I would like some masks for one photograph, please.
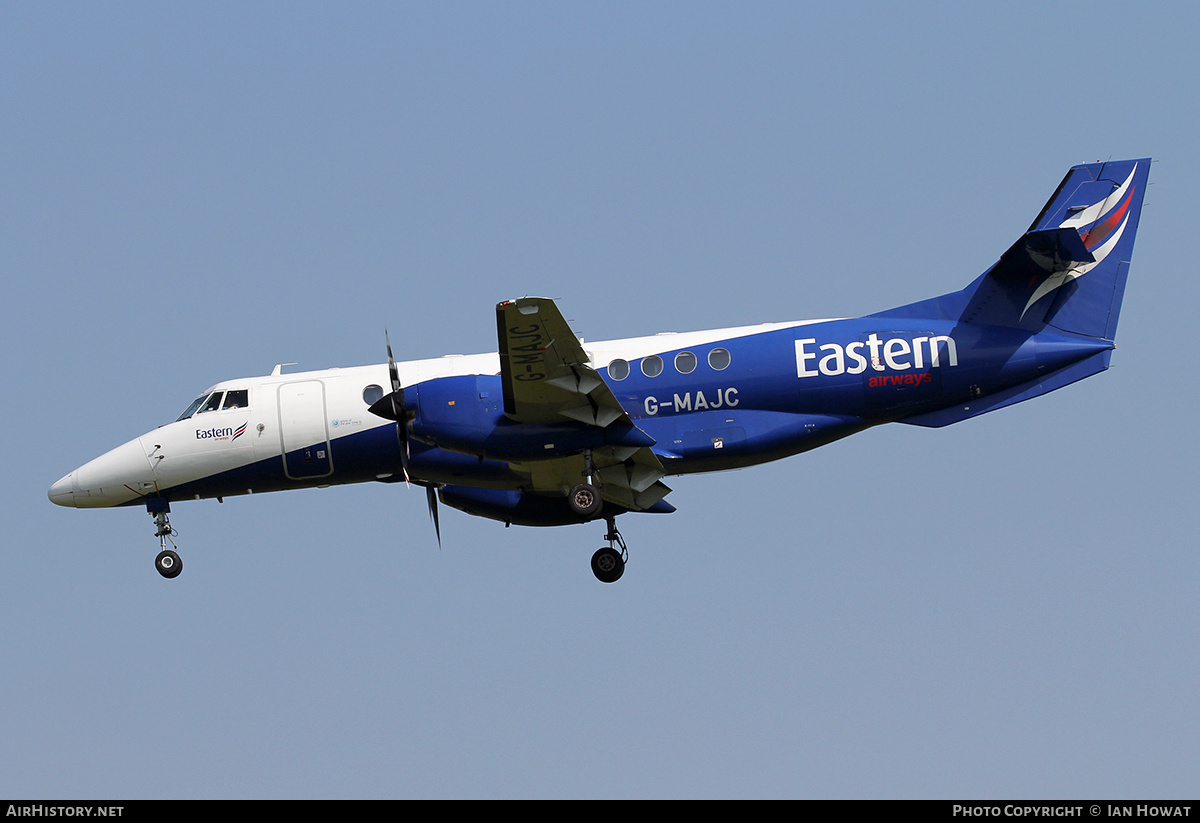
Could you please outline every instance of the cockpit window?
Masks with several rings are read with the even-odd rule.
[[[226,392],[222,410],[226,410],[244,408],[248,407],[248,390],[231,390]]]
[[[208,397],[207,393],[195,399],[189,406],[176,420],[179,421],[184,420],[191,417],[204,402]]]
[[[218,391],[198,397],[189,406],[176,420],[178,422],[189,418],[196,414],[224,410],[248,408],[248,389],[226,391]]]
[[[223,392],[218,391],[213,393],[208,399],[208,401],[195,413],[200,414],[210,412],[219,409]]]

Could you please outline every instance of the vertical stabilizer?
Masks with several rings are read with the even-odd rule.
[[[963,291],[884,312],[876,316],[932,317],[974,324],[1020,328],[1035,333],[1047,329],[1112,340],[1115,333],[1151,163],[1145,159],[1079,165],[1071,169],[1028,230],[1001,257],[998,262]]]
[[[1048,326],[1063,331],[1110,340],[1114,338],[1150,167],[1149,159],[1083,165],[1072,168],[1030,228],[981,279],[961,318],[967,322],[1016,326],[1036,331]]]

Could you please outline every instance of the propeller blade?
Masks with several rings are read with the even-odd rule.
[[[392,392],[400,391],[401,387],[398,376],[398,372],[393,355],[387,331],[385,327],[385,342],[388,356],[389,374],[391,382]]]
[[[434,525],[439,547],[441,549],[440,530],[438,511],[437,493],[434,487],[431,483],[430,485],[426,485],[426,490],[427,502],[431,519]]]

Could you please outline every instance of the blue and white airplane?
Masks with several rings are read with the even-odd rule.
[[[627,512],[672,513],[667,477],[748,466],[805,452],[878,424],[896,422],[939,428],[1047,393],[1107,369],[1151,162],[1144,159],[1072,167],[1026,233],[966,289],[856,319],[802,321],[585,343],[574,334],[551,299],[524,297],[497,305],[498,353],[396,363],[388,343],[388,364],[270,375],[222,382],[202,392],[177,419],[78,467],[50,487],[49,500],[70,508],[142,506],[154,517],[160,547],[155,566],[164,577],[174,578],[182,569],[168,516],[172,502],[366,481],[403,482],[424,486],[436,530],[440,503],[507,524],[550,526],[605,520],[607,544],[593,554],[592,569],[599,580],[612,583],[622,575],[628,554],[614,518]]]

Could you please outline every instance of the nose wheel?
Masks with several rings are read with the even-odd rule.
[[[598,580],[605,583],[612,583],[617,581],[623,574],[628,555],[627,548],[619,532],[616,528],[614,516],[607,518],[608,532],[605,537],[609,545],[601,548],[594,553],[591,562],[592,571]]]
[[[176,577],[182,572],[183,566],[182,560],[176,550],[177,546],[173,539],[175,532],[170,524],[168,516],[169,510],[169,504],[166,500],[157,499],[147,502],[147,511],[154,516],[156,530],[155,534],[160,540],[160,551],[155,560],[155,566],[157,570],[164,578],[171,579]],[[166,547],[169,540],[171,548]]]

